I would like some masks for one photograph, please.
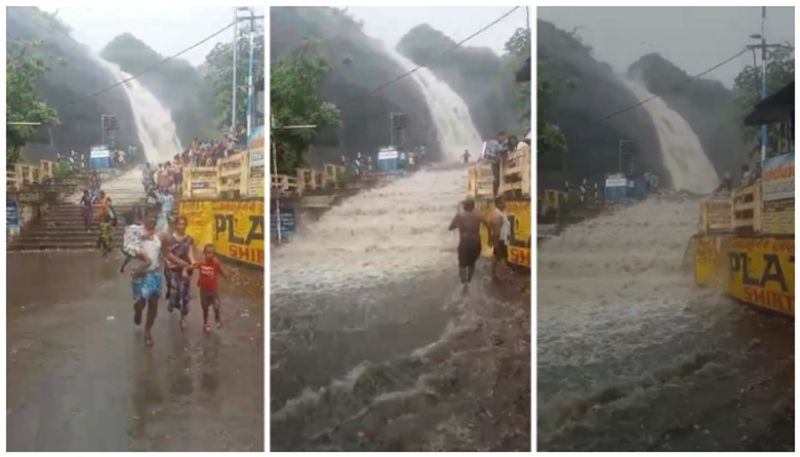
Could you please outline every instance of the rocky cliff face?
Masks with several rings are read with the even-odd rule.
[[[538,61],[546,70],[540,77],[547,77],[561,86],[546,116],[546,120],[559,126],[567,138],[566,175],[560,172],[544,170],[539,170],[540,186],[562,187],[564,178],[575,180],[584,178],[601,179],[605,174],[617,171],[619,139],[634,140],[635,168],[639,173],[647,170],[655,172],[662,177],[662,182],[668,182],[668,177],[663,166],[661,152],[655,128],[647,112],[640,107],[603,121],[595,122],[613,111],[637,103],[637,98],[610,66],[596,60],[592,57],[590,48],[568,33],[558,29],[551,23],[539,20],[538,25]],[[569,85],[560,85],[569,80]]]
[[[155,95],[161,103],[171,111],[182,145],[190,145],[193,138],[210,138],[214,136],[212,94],[200,71],[185,60],[172,59],[159,65],[158,70],[147,73],[138,78],[142,85]],[[131,34],[125,33],[116,37],[104,47],[100,54],[103,58],[120,66],[123,71],[132,74],[137,74],[161,62],[164,57],[153,50]]]
[[[513,94],[515,75],[513,69],[507,66],[505,61],[490,49],[466,46],[457,48],[442,56],[442,52],[452,47],[456,42],[428,25],[424,24],[411,29],[398,44],[398,51],[419,65],[424,64],[449,85],[467,103],[471,116],[483,138],[493,137],[498,131],[511,129],[517,125],[520,113],[514,109]],[[509,30],[510,37],[514,30]]]
[[[122,147],[132,145],[141,148],[137,138],[133,115],[127,97],[122,89],[114,89],[100,95],[72,104],[68,104],[116,82],[112,75],[100,65],[87,47],[71,38],[68,29],[47,14],[33,7],[9,7],[7,11],[7,44],[33,40],[41,41],[39,51],[50,62],[50,70],[39,84],[39,89],[47,104],[58,109],[60,122],[56,125],[41,127],[34,139],[23,149],[23,156],[26,160],[55,159],[57,151],[65,153],[73,149],[79,152],[88,152],[90,147],[101,143],[101,114],[112,114],[117,117],[119,126],[117,144]]]
[[[322,130],[307,158],[314,165],[327,161],[338,161],[341,155],[355,156],[356,152],[375,153],[379,147],[388,145],[390,136],[390,112],[402,112],[408,114],[406,144],[410,147],[425,145],[434,156],[439,153],[436,131],[423,95],[411,78],[405,78],[373,94],[369,91],[405,72],[383,49],[382,43],[365,35],[359,24],[340,10],[329,8],[276,7],[271,9],[271,58],[273,62],[300,49],[310,41],[314,41],[320,53],[332,68],[327,76],[322,89],[323,98],[337,105],[342,110],[342,127]]]
[[[687,84],[683,84],[690,76],[671,62],[656,54],[648,54],[630,66],[627,76],[640,80],[651,93],[659,94],[671,109],[677,112],[687,121],[698,136],[706,153],[720,176],[725,172],[735,174],[747,157],[747,148],[742,138],[733,92],[718,81],[706,79],[699,79]]]

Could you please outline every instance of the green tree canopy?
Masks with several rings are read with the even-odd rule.
[[[222,129],[230,128],[232,105],[233,52],[231,43],[218,43],[209,53],[206,57],[206,79],[211,84],[216,125]],[[246,104],[250,48],[250,23],[242,21],[238,30],[236,74],[237,100],[236,116],[237,124],[241,125],[246,122],[247,108]],[[256,22],[253,29],[255,35],[254,39],[253,62],[253,82],[264,78],[264,39],[263,28]]]
[[[736,94],[736,103],[739,108],[740,123],[745,140],[750,144],[755,145],[759,143],[759,126],[744,126],[744,119],[753,109],[760,99],[761,69],[760,62],[756,66],[752,65],[746,66],[735,79],[734,90]],[[767,77],[766,82],[768,95],[774,93],[794,80],[794,47],[787,42],[784,46],[768,50],[767,61]]]
[[[508,64],[514,73],[525,66],[527,61],[531,56],[531,34],[529,29],[525,28],[518,28],[505,44],[504,47],[510,57]],[[513,90],[514,103],[521,112],[520,121],[526,124],[530,124],[531,106],[530,95],[531,86],[530,81],[516,83]]]
[[[563,155],[567,149],[567,141],[565,135],[558,126],[548,121],[550,111],[553,101],[562,88],[562,84],[549,74],[549,66],[540,60],[537,65],[537,156],[539,165],[545,168],[560,169],[563,165]],[[574,82],[566,82],[566,88],[574,87]]]
[[[297,54],[280,59],[271,66],[270,88],[271,110],[273,128],[271,132],[273,143],[277,151],[278,173],[294,174],[297,168],[305,164],[304,154],[313,142],[319,129],[324,126],[339,124],[340,112],[332,103],[323,101],[320,95],[322,81],[329,68],[324,60],[312,52],[310,47],[306,46]],[[315,129],[280,129],[292,125],[316,125]]]
[[[45,59],[37,53],[40,43],[35,41],[8,44],[6,75],[6,110],[7,122],[38,122],[44,124],[59,120],[57,110],[47,106],[37,91],[36,84],[44,75],[49,68]],[[6,125],[7,148],[7,167],[13,167],[14,163],[19,160],[21,149],[34,134],[36,127],[28,125]]]

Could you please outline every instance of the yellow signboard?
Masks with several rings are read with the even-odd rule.
[[[695,279],[695,283],[700,286],[706,286],[713,285],[718,277],[718,267],[721,258],[720,253],[722,238],[713,236],[701,237],[694,237],[693,244],[695,263],[695,267],[694,271]]]
[[[507,200],[505,212],[509,219],[511,226],[511,231],[510,242],[508,248],[508,263],[530,268],[531,264],[531,251],[530,247],[531,237],[531,205],[529,199],[521,199],[519,200]],[[483,249],[481,255],[488,256],[492,255],[492,247],[489,243],[487,229],[482,224],[480,232]],[[493,202],[489,201],[485,201],[479,204],[477,209],[485,218],[489,218],[494,210]]]
[[[737,238],[724,239],[722,251],[726,253],[727,261],[727,273],[726,290],[727,294],[739,300],[785,314],[794,315],[794,238],[759,237],[747,238]]]
[[[763,233],[778,234],[794,234],[794,198],[788,198],[784,199],[763,201],[762,222],[761,228]]]
[[[183,201],[179,203],[179,214],[186,216],[188,221],[187,232],[192,236],[199,247],[209,243],[214,244],[216,251],[221,257],[251,265],[263,267],[264,263],[264,200],[207,200],[205,201]]]

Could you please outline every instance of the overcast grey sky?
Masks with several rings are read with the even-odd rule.
[[[58,17],[72,28],[72,35],[76,40],[89,46],[93,51],[98,52],[114,37],[125,32],[131,33],[162,55],[172,55],[192,45],[226,26],[233,21],[233,7],[201,7],[167,6],[150,7],[136,6],[121,6],[105,7],[86,6],[82,7],[42,8],[50,12],[58,11]],[[219,42],[231,42],[234,30],[230,29],[180,57],[196,65],[202,64],[209,51]],[[264,15],[264,8],[256,8],[256,15]],[[246,11],[239,14],[246,15]]]
[[[642,55],[656,51],[692,75],[697,74],[726,59],[753,42],[748,35],[760,33],[761,7],[540,7],[537,12],[539,18],[553,23],[562,30],[571,31],[576,27],[580,27],[577,32],[584,42],[592,46],[594,58],[608,63],[618,71],[623,72]],[[794,13],[791,7],[767,7],[767,38],[769,43],[794,42]],[[705,77],[722,81],[726,86],[731,87],[735,77],[745,65],[752,62],[752,53],[748,53],[711,73]]]
[[[413,27],[425,23],[440,31],[455,41],[461,40],[487,25],[514,7],[505,7],[351,7],[347,9],[353,18],[364,21],[364,32],[369,36],[380,39],[393,48],[401,38]],[[505,52],[503,48],[505,43],[513,34],[517,28],[526,26],[526,14],[525,7],[521,7],[500,22],[466,43],[465,46],[489,47],[499,55]],[[530,8],[531,20],[533,20],[534,8]]]

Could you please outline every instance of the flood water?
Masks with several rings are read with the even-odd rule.
[[[134,326],[129,276],[118,273],[121,257],[102,259],[96,251],[9,254],[8,258],[7,293],[7,449],[18,451],[263,451],[263,434],[263,272],[223,265],[232,280],[219,282],[225,328],[206,334],[202,331],[202,314],[196,289],[193,284],[187,330],[179,330],[179,312],[168,313],[162,298],[153,331],[155,346],[144,347],[142,326]]]
[[[791,320],[747,308],[713,290],[694,287],[690,259],[683,255],[697,224],[698,200],[677,198],[672,200],[651,200],[568,228],[564,233],[538,246],[538,375],[538,450],[670,451],[675,450],[794,450],[794,326]]]
[[[463,295],[459,284],[456,257],[457,234],[446,230],[466,187],[466,168],[434,167],[352,197],[309,226],[289,244],[271,251],[271,450],[419,450],[530,450],[530,301],[528,292],[510,287],[496,287],[488,283],[488,260],[483,260],[468,295]]]

